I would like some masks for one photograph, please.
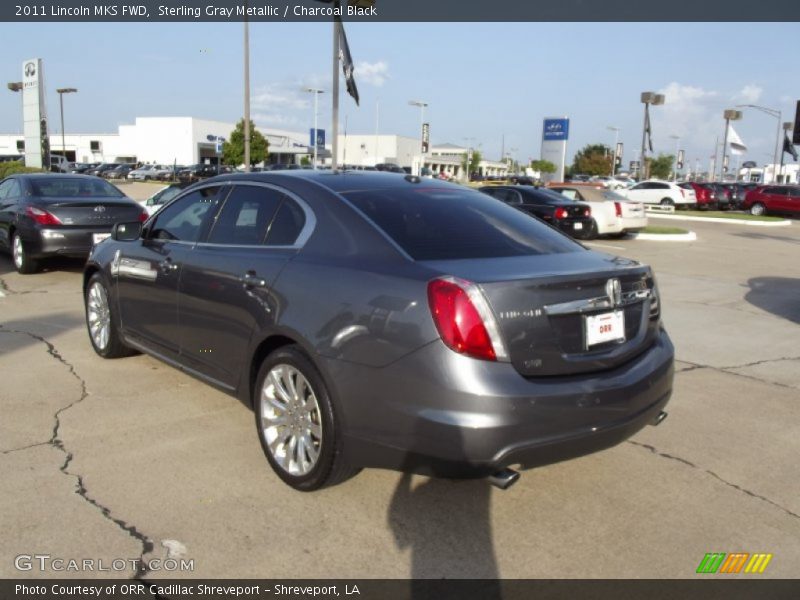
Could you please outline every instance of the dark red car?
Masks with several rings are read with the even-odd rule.
[[[747,193],[742,207],[754,215],[763,215],[769,213],[800,215],[800,186],[794,185],[769,185],[758,187]]]
[[[680,188],[694,190],[696,197],[696,207],[701,210],[717,209],[719,207],[717,197],[717,193],[714,187],[703,183],[689,182],[686,182],[678,184]]]

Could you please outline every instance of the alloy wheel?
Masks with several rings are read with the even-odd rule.
[[[259,419],[269,453],[282,470],[293,476],[303,476],[308,474],[318,462],[323,441],[322,416],[316,394],[308,380],[299,369],[287,364],[277,364],[267,374],[260,392]]]
[[[19,270],[21,270],[24,264],[25,258],[24,254],[24,250],[20,236],[16,235],[13,239],[13,248],[12,246],[13,260],[15,267]]]
[[[108,345],[110,336],[111,320],[107,293],[103,285],[97,282],[91,286],[88,294],[87,305],[87,320],[92,341],[99,350],[105,350]]]

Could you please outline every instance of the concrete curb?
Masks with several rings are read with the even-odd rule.
[[[773,221],[758,221],[722,218],[689,216],[659,214],[647,212],[648,218],[670,219],[675,220],[702,222],[709,222],[729,224],[737,224],[749,226],[770,227],[775,227],[790,226],[793,222],[789,220]]]
[[[629,234],[629,237],[640,240],[657,241],[686,242],[696,241],[697,237],[695,232],[690,231],[690,232],[683,234],[662,234],[640,233],[635,233]]]

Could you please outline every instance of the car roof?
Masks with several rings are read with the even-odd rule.
[[[331,170],[317,170],[298,169],[294,170],[265,171],[246,173],[235,173],[225,174],[205,180],[219,182],[227,181],[231,183],[249,181],[279,183],[294,180],[312,181],[334,192],[339,193],[380,189],[403,188],[413,185],[420,185],[427,189],[444,189],[470,191],[470,188],[447,182],[396,173],[378,171],[350,170],[335,171]]]

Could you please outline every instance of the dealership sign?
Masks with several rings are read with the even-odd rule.
[[[47,131],[47,121],[44,98],[45,94],[41,59],[29,59],[22,62],[23,127],[25,142],[25,166],[30,167],[49,169],[49,139]]]
[[[553,163],[556,167],[555,173],[551,174],[544,174],[544,179],[548,181],[563,181],[566,159],[566,147],[569,131],[569,119],[566,117],[550,117],[543,120],[541,151],[541,159]]]
[[[543,133],[543,140],[548,141],[565,141],[568,139],[569,127],[569,120],[566,118],[549,118],[544,120]]]

